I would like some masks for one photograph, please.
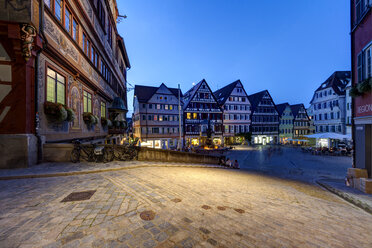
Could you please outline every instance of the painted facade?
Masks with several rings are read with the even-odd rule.
[[[184,105],[183,109],[184,113],[184,134],[186,146],[191,146],[207,145],[208,139],[209,137],[215,145],[219,145],[223,144],[223,117],[222,119],[223,111],[221,107],[220,107],[207,82],[204,79],[195,85],[183,95]]]
[[[182,137],[183,137],[182,126],[183,128],[182,111],[180,116],[179,113],[179,100],[178,93],[180,93],[181,98],[183,93],[178,91],[178,89],[173,88],[168,88],[165,84],[161,84],[159,87],[152,87],[136,85],[135,90],[133,103],[134,107],[133,118],[133,132],[134,138],[139,137],[142,146],[163,149],[176,149],[180,141],[182,144],[183,138],[180,140],[180,132]],[[181,131],[179,127],[181,121]],[[182,109],[182,102],[180,102],[181,106]]]
[[[238,80],[214,92],[214,94],[219,104],[223,108],[224,140],[225,144],[241,143],[245,140],[243,139],[242,134],[250,132],[251,116],[251,106],[249,101],[248,96],[240,80]]]
[[[277,144],[279,141],[279,116],[275,104],[268,91],[265,90],[249,96],[249,100],[251,104],[252,108],[251,117],[251,122],[252,142],[255,144],[264,144],[262,145],[271,144]]]
[[[314,117],[314,122],[315,128],[317,133],[328,132],[333,132],[345,134],[346,132],[346,127],[345,123],[346,115],[346,108],[345,110],[346,102],[345,97],[346,99],[345,89],[351,78],[351,73],[348,71],[336,71],[324,82],[321,85],[314,93],[313,97],[310,103],[312,112]]]
[[[294,105],[290,105],[290,107],[292,111],[294,119],[293,120],[293,138],[296,140],[305,140],[309,139],[304,135],[308,135],[311,134],[310,129],[310,119],[307,113],[306,109],[303,104],[298,104]]]
[[[291,143],[290,142],[292,138],[293,140],[293,125],[294,117],[290,106],[287,102],[282,104],[276,105],[279,115],[280,124],[279,125],[279,139],[281,144]]]
[[[111,140],[117,142],[123,138],[122,132],[110,132],[106,126],[101,124],[101,119],[125,120],[125,113],[127,109],[126,88],[126,72],[130,65],[123,39],[118,33],[116,27],[117,12],[116,1],[85,0],[79,1],[44,1],[15,1],[13,5],[9,7],[7,15],[0,14],[0,26],[5,27],[8,31],[7,35],[1,34],[0,51],[1,66],[6,70],[7,76],[0,79],[0,125],[1,143],[5,146],[14,142],[21,144],[20,140],[25,141],[17,154],[28,154],[19,158],[11,158],[13,166],[26,166],[36,163],[37,159],[33,154],[42,155],[42,143],[47,142],[69,142],[74,139],[87,139],[102,143],[107,135],[111,134]],[[75,117],[73,121],[52,121],[46,110],[51,105],[73,110]],[[94,124],[85,125],[84,112],[97,117]],[[120,99],[121,106],[120,113],[110,108],[114,99]],[[5,167],[10,161],[4,161],[0,167]],[[29,8],[23,8],[29,3]]]
[[[372,96],[372,92],[371,88],[372,84],[372,6],[372,0],[366,0],[362,1],[356,0],[350,0],[351,14],[350,22],[351,32],[351,45],[352,67],[352,86],[357,87],[359,92],[361,86],[369,83],[369,91],[365,91],[360,95],[353,98],[353,119],[354,125],[353,136],[355,147],[355,160],[353,166],[360,168],[367,169],[369,178],[372,178]]]

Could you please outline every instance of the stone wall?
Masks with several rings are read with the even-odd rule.
[[[157,149],[149,148],[140,148],[138,156],[138,161],[148,161],[171,162],[198,163],[211,164],[218,164],[219,160],[219,156],[197,154],[193,153],[182,152],[166,150]],[[70,155],[73,148],[73,144],[61,144],[58,143],[54,144],[44,144],[43,149],[43,162],[70,162]]]
[[[173,151],[149,148],[141,148],[141,149],[138,156],[138,160],[143,161],[151,161],[172,162],[176,162],[195,163],[214,164],[218,164],[219,160],[218,156],[198,154],[193,153]]]

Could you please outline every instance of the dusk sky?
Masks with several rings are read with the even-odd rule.
[[[258,1],[248,0],[231,0],[227,1],[211,0],[122,0],[118,1],[119,14],[129,16],[118,25],[119,32],[124,38],[132,68],[128,72],[128,84],[135,85],[159,86],[163,82],[169,87],[176,87],[180,83],[183,93],[192,87],[192,83],[197,83],[204,77],[214,91],[238,79],[242,81],[247,93],[252,94],[262,90],[268,89],[276,104],[287,102],[291,104],[304,103],[307,108],[314,90],[336,70],[350,70],[349,1],[345,0],[262,0]],[[133,90],[128,93],[129,118],[132,111]]]

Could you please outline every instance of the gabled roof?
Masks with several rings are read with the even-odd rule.
[[[322,90],[330,87],[339,95],[344,95],[345,93],[344,89],[351,79],[351,72],[349,71],[336,71],[324,82],[320,85],[316,91]]]
[[[240,80],[237,80],[232,83],[231,83],[224,87],[218,90],[213,93],[219,104],[222,106],[226,101],[231,94],[234,89],[238,83],[241,83]]]
[[[183,106],[185,110],[187,108],[190,102],[194,97],[197,92],[202,84],[205,83],[207,86],[210,92],[212,97],[217,104],[218,102],[212,91],[209,86],[205,79],[202,79],[200,82],[195,85],[189,90],[184,94],[184,97],[187,97],[187,100],[185,101]],[[218,104],[218,106],[221,110],[222,111],[221,107]]]
[[[306,110],[303,104],[296,104],[294,105],[290,105],[292,112],[294,116],[295,117],[296,117],[298,113],[302,106],[305,110]]]
[[[284,103],[276,105],[276,106],[279,116],[283,116],[282,115],[287,106],[290,106],[288,102],[286,103]]]
[[[266,94],[264,93],[268,93],[267,89],[262,91],[248,96],[248,97],[251,104],[252,110],[252,112],[254,112],[260,101],[263,97]]]
[[[145,103],[152,97],[161,86],[162,85],[163,85],[168,89],[169,89],[174,96],[178,99],[178,89],[176,88],[169,88],[163,83],[158,87],[147,86],[139,85],[135,85],[134,94],[137,98],[138,102]],[[181,97],[183,96],[182,91],[180,93]]]

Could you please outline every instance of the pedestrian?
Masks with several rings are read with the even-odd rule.
[[[228,157],[226,161],[226,166],[229,167],[233,166],[232,165],[232,163],[230,159]]]
[[[234,168],[237,169],[239,169],[239,165],[237,160],[235,160],[234,164]]]

